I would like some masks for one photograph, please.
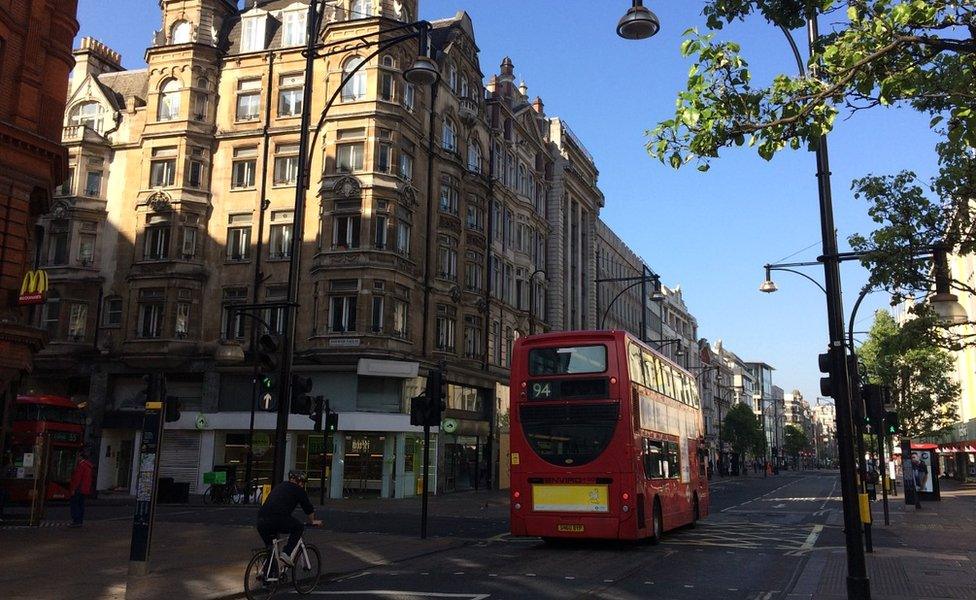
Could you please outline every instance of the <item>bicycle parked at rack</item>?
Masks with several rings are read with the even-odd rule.
[[[245,498],[245,491],[233,482],[222,484],[211,484],[205,491],[203,495],[203,500],[204,504],[241,504]]]
[[[319,549],[315,545],[305,544],[304,539],[299,541],[293,553],[294,566],[288,566],[280,557],[280,552],[287,538],[276,537],[272,542],[269,556],[269,549],[265,548],[255,551],[246,569],[245,576],[245,593],[248,600],[267,600],[275,595],[281,585],[292,584],[297,593],[304,595],[314,591],[321,577],[321,557]]]

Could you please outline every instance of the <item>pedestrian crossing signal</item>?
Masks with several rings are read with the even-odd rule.
[[[897,412],[893,411],[886,411],[884,417],[884,429],[886,434],[891,435],[899,433],[899,421]]]

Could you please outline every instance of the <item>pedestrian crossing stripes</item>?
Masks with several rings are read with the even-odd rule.
[[[37,525],[29,525],[22,523],[12,524],[4,523],[0,523],[0,530],[34,529],[39,528],[48,528],[67,527],[70,523],[70,521],[44,521]]]

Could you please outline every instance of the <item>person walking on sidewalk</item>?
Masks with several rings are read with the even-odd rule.
[[[256,526],[259,534],[266,547],[270,549],[273,540],[278,533],[286,533],[290,536],[280,555],[281,560],[290,567],[294,565],[292,554],[302,536],[304,525],[291,515],[299,504],[313,526],[319,526],[322,522],[315,518],[314,509],[305,490],[307,476],[304,472],[292,470],[289,474],[289,480],[274,487],[259,511]]]
[[[919,459],[918,454],[913,452],[911,455],[911,467],[915,490],[915,509],[921,509],[921,494],[926,484],[928,476],[928,471],[926,465]]]
[[[72,522],[68,527],[81,527],[83,523],[86,496],[90,495],[92,491],[92,483],[93,465],[83,449],[78,455],[77,461],[72,474],[69,486],[70,499],[69,503]]]

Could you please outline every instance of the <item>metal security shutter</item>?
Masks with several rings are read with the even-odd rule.
[[[163,448],[160,460],[160,477],[172,477],[175,482],[185,482],[190,484],[190,494],[199,493],[197,486],[199,469],[201,436],[199,432],[193,431],[166,430],[163,439]]]

